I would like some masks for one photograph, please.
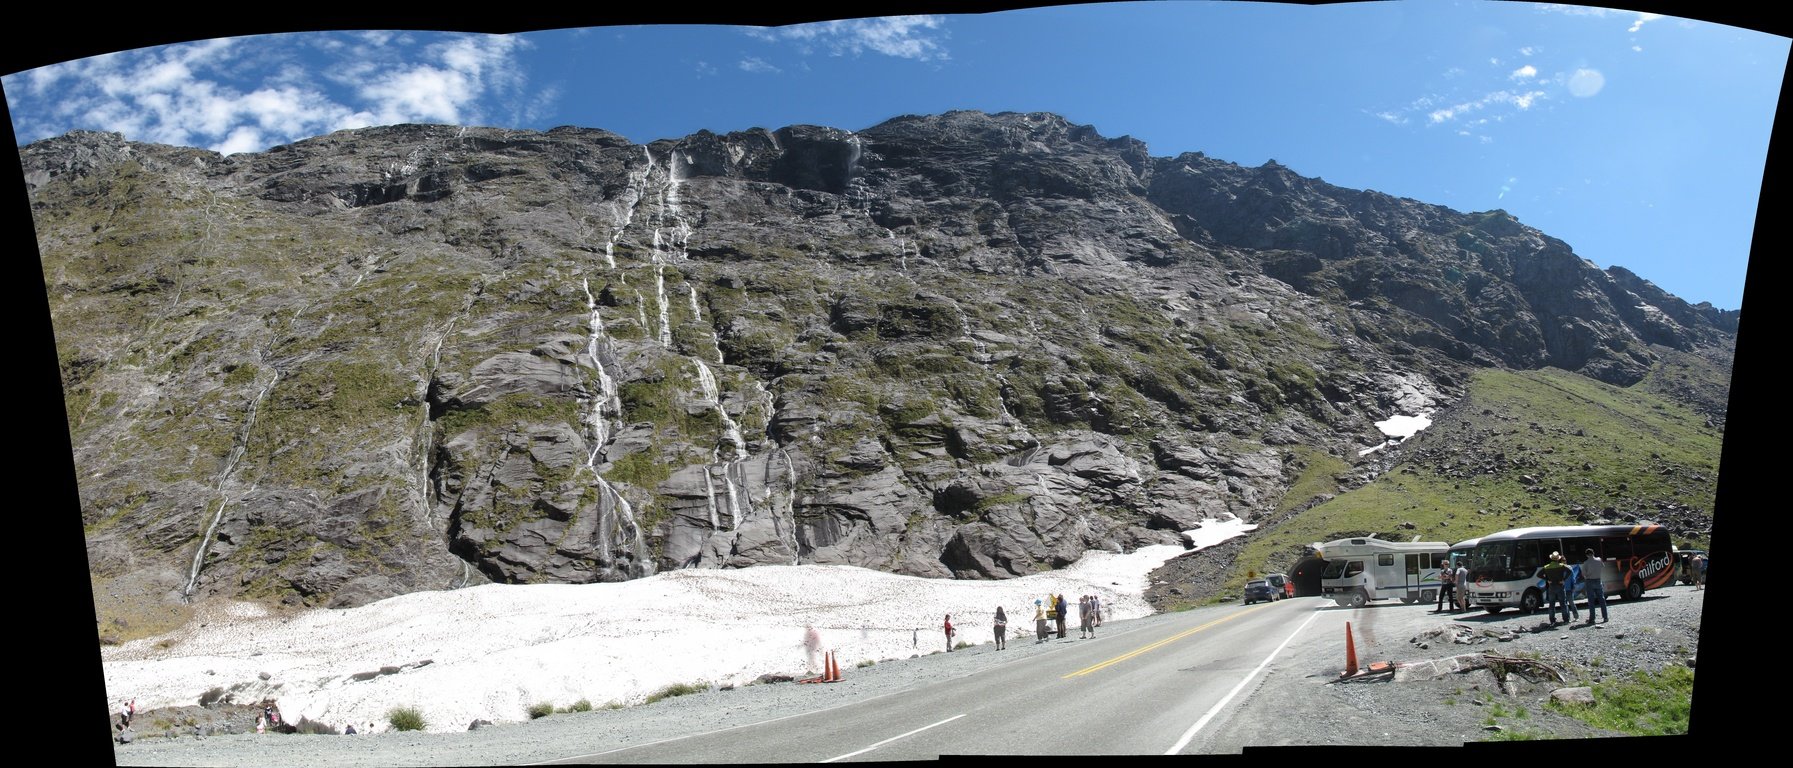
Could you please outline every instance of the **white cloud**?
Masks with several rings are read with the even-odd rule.
[[[1640,52],[1643,50],[1642,46],[1634,45],[1630,49],[1636,52]]]
[[[1535,6],[1539,11],[1558,13],[1566,15],[1604,17],[1610,13],[1624,13],[1620,11],[1614,11],[1603,8],[1571,5],[1540,3]]]
[[[1533,56],[1537,49],[1532,46],[1527,46],[1518,50],[1524,56],[1528,57]]]
[[[718,69],[707,61],[699,60],[696,63],[694,68],[700,77],[712,76],[718,74]]]
[[[917,15],[828,21],[782,27],[749,29],[746,33],[758,39],[769,41],[796,41],[802,52],[809,53],[819,49],[834,55],[850,54],[856,56],[866,51],[889,56],[919,60],[936,60],[949,58],[943,39],[944,17]]]
[[[783,70],[757,57],[749,57],[739,62],[738,66],[741,70],[752,73],[779,73]]]
[[[1597,70],[1585,68],[1576,70],[1567,80],[1567,87],[1572,95],[1583,98],[1594,96],[1602,90],[1604,83],[1604,76]]]
[[[1646,12],[1640,12],[1633,24],[1627,31],[1633,33],[1638,32],[1645,23],[1661,18],[1661,14],[1650,13]]]
[[[1536,77],[1538,69],[1528,64],[1514,71],[1509,75],[1509,79],[1520,80]]]
[[[527,43],[510,36],[448,36],[418,50],[410,33],[363,32],[318,38],[279,35],[207,41],[116,53],[54,65],[5,78],[20,140],[29,141],[81,128],[121,132],[132,140],[211,148],[224,153],[249,151],[334,130],[383,123],[426,121],[457,123],[476,121],[487,102],[509,99],[513,111],[535,113],[552,92],[529,99],[519,96],[525,83],[516,55]],[[335,96],[325,88],[328,82],[344,86]]]

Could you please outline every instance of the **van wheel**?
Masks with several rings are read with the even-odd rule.
[[[1368,598],[1366,594],[1361,590],[1352,594],[1350,598],[1350,606],[1354,608],[1360,608],[1367,604]]]
[[[1542,597],[1540,592],[1535,589],[1529,589],[1522,595],[1519,608],[1522,612],[1527,614],[1534,613],[1542,606]]]

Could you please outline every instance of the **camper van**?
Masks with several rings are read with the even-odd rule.
[[[1372,536],[1337,540],[1319,546],[1317,554],[1328,563],[1322,574],[1322,594],[1342,606],[1360,607],[1371,600],[1397,598],[1404,603],[1435,602],[1441,584],[1439,571],[1447,563],[1450,546],[1447,542],[1395,542],[1382,540]]]

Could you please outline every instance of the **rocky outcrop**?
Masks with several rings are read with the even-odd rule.
[[[1559,367],[1625,385],[1668,356],[1694,361],[1735,336],[1736,313],[1688,305],[1619,267],[1602,271],[1501,211],[1470,214],[1308,179],[1274,162],[1249,169],[1193,153],[1167,158],[1051,114],[899,116],[860,133],[815,126],[709,133],[637,146],[601,129],[526,131],[411,125],[348,131],[232,157],[79,132],[22,148],[57,336],[90,549],[97,569],[188,573],[187,591],[265,595],[330,606],[476,582],[579,582],[632,578],[671,568],[834,562],[935,577],[1004,578],[1068,564],[1085,551],[1179,542],[1178,532],[1226,515],[1256,520],[1278,509],[1300,450],[1344,457],[1382,440],[1374,422],[1452,402],[1474,366]]]

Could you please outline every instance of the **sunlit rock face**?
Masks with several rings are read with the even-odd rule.
[[[600,129],[515,130],[407,125],[348,131],[232,157],[81,132],[22,148],[56,337],[95,578],[157,583],[164,599],[222,593],[334,606],[485,581],[524,583],[625,580],[668,569],[830,562],[936,577],[1005,578],[1065,565],[1085,551],[1175,542],[1196,521],[1230,515],[1253,521],[1277,509],[1303,450],[1347,458],[1385,439],[1376,423],[1449,407],[1475,367],[1564,368],[1621,386],[1638,382],[1661,356],[1729,349],[1737,314],[1687,304],[1620,267],[1602,271],[1501,211],[1470,213],[1328,184],[1272,162],[1250,169],[1194,153],[1154,158],[1143,143],[1044,114],[902,116],[860,132],[804,125],[635,144]]]

